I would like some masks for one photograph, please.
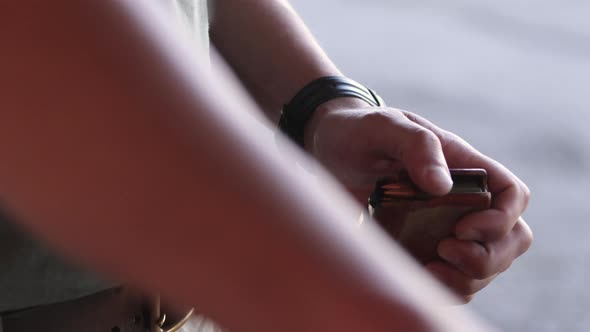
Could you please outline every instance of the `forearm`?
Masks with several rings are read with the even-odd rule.
[[[83,3],[74,1],[14,3],[4,13],[1,39],[9,41],[1,67],[0,91],[4,91],[0,121],[0,192],[4,204],[16,212],[29,227],[58,247],[98,269],[158,291],[178,302],[195,304],[233,329],[246,331],[355,330],[363,329],[367,316],[377,315],[368,330],[425,330],[431,324],[452,330],[453,318],[438,319],[418,294],[437,300],[437,291],[419,276],[405,258],[370,227],[355,232],[346,223],[355,212],[350,201],[326,181],[321,190],[297,175],[281,160],[293,161],[291,153],[281,156],[263,147],[264,141],[251,134],[265,131],[264,126],[244,115],[249,103],[229,102],[235,98],[216,98],[215,91],[225,90],[204,68],[191,65],[190,52],[165,39],[170,36],[154,15],[145,14],[135,2],[102,1]],[[35,40],[48,41],[50,49]],[[366,308],[372,315],[358,314]]]
[[[322,50],[304,24],[286,0],[259,0],[251,1],[229,0],[217,2],[211,31],[212,41],[229,63],[269,117],[274,121],[278,120],[281,107],[286,103],[306,84],[317,77],[342,74]]]

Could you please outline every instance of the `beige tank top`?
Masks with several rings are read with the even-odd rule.
[[[177,22],[195,43],[207,54],[209,50],[209,17],[211,6],[208,0],[160,0],[170,9]]]

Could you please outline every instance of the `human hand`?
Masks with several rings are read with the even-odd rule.
[[[444,195],[453,186],[447,168],[482,168],[488,171],[488,185],[492,195],[491,209],[470,214],[458,221],[455,228],[455,237],[442,240],[437,249],[442,261],[428,263],[426,269],[468,303],[474,294],[486,286],[496,277],[510,266],[514,260],[528,250],[532,241],[532,231],[520,216],[528,205],[530,193],[526,185],[502,165],[479,152],[455,134],[441,129],[415,114],[390,108],[372,108],[357,100],[342,98],[324,104],[319,108],[306,129],[306,149],[336,177],[359,201],[365,205],[377,179],[385,175],[395,174],[405,168],[413,181],[423,190],[435,195]]]

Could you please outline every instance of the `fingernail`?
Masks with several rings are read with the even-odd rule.
[[[450,175],[448,171],[445,167],[439,166],[428,166],[425,170],[426,179],[435,186],[440,189],[440,193],[447,193],[451,190],[453,183]]]

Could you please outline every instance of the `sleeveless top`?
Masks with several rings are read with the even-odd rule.
[[[113,286],[117,283],[103,280],[94,274],[76,267],[60,258],[42,244],[32,238],[7,216],[1,214],[0,209],[0,312],[9,311],[46,304],[70,300],[97,292]],[[208,34],[208,9],[207,0],[153,0],[160,1],[170,11],[172,19],[176,21],[204,51],[208,52],[209,39]]]

